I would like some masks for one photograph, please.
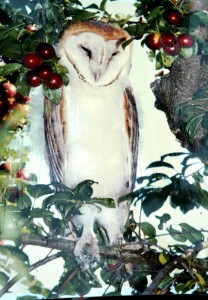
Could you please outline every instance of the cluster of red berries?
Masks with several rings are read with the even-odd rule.
[[[28,181],[31,179],[31,175],[27,170],[22,168],[22,169],[17,170],[15,175],[17,179],[18,178],[19,178],[23,180]],[[8,162],[4,162],[0,164],[0,171],[5,171],[9,173],[11,173],[12,165],[12,164]]]
[[[36,48],[35,52],[30,52],[24,55],[23,58],[23,65],[29,70],[26,74],[26,81],[28,85],[32,87],[36,87],[42,84],[43,82],[49,89],[53,90],[57,89],[61,87],[63,83],[62,76],[57,73],[53,71],[52,67],[48,64],[45,62],[54,59],[56,56],[55,51],[52,45],[48,43],[40,43]]]
[[[195,45],[195,41],[194,37],[189,34],[184,33],[178,36],[176,34],[169,32],[164,33],[160,34],[159,32],[155,32],[150,34],[146,36],[145,41],[145,43],[150,49],[155,50],[159,50],[163,47],[164,52],[171,56],[175,56],[179,54],[181,50],[181,48],[191,48]],[[169,23],[167,24],[174,26],[178,26],[181,24],[182,16],[180,12],[178,10],[172,9],[173,10],[168,10],[164,15],[164,19]]]
[[[30,98],[26,96],[21,95],[18,91],[16,86],[13,84],[9,82],[4,82],[0,87],[0,120],[5,121],[9,115],[11,111],[15,109],[18,105],[25,104],[30,100]]]

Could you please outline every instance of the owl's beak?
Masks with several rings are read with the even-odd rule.
[[[94,78],[96,83],[99,79],[101,74],[101,71],[97,71],[94,73]]]

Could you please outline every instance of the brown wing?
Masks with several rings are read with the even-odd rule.
[[[65,102],[64,97],[58,106],[47,99],[45,99],[44,121],[45,129],[46,153],[46,157],[49,165],[50,171],[50,176],[52,181],[59,182],[64,182],[64,168],[65,146],[65,134],[66,126],[64,118],[64,106]]]
[[[127,87],[125,91],[124,106],[126,118],[126,129],[128,134],[130,146],[131,154],[130,160],[131,170],[131,174],[130,183],[129,185],[131,190],[133,190],[135,184],[137,168],[138,145],[139,137],[139,128],[138,117],[137,113],[136,102],[131,89],[130,87]]]

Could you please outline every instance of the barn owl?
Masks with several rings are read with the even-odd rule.
[[[72,188],[82,181],[88,179],[98,182],[93,188],[95,197],[112,197],[116,203],[116,208],[107,208],[99,204],[100,210],[94,205],[85,204],[80,209],[80,215],[76,217],[76,222],[82,225],[82,234],[75,247],[74,253],[76,257],[81,259],[84,246],[89,243],[92,247],[93,260],[99,259],[99,254],[96,237],[92,227],[96,221],[104,229],[111,244],[117,242],[125,226],[129,212],[129,206],[128,201],[121,202],[118,206],[117,199],[121,196],[126,194],[133,190],[136,173],[138,136],[138,120],[135,100],[133,96],[128,77],[131,66],[131,57],[132,45],[122,48],[122,43],[130,38],[129,34],[118,26],[98,21],[85,21],[71,25],[61,36],[57,49],[57,54],[60,58],[60,63],[69,69],[69,84],[63,87],[63,99],[58,107],[46,100],[45,113],[45,128],[46,144],[52,180],[59,181]]]

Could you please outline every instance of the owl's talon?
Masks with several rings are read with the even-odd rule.
[[[123,240],[123,235],[121,234],[117,234],[117,235],[113,244],[119,248],[122,248]]]
[[[83,269],[87,269],[91,266],[96,262],[100,260],[100,253],[97,240],[96,238],[89,234],[90,235],[85,235],[80,237],[80,238],[77,242],[74,250],[74,254],[79,264],[81,265]]]

